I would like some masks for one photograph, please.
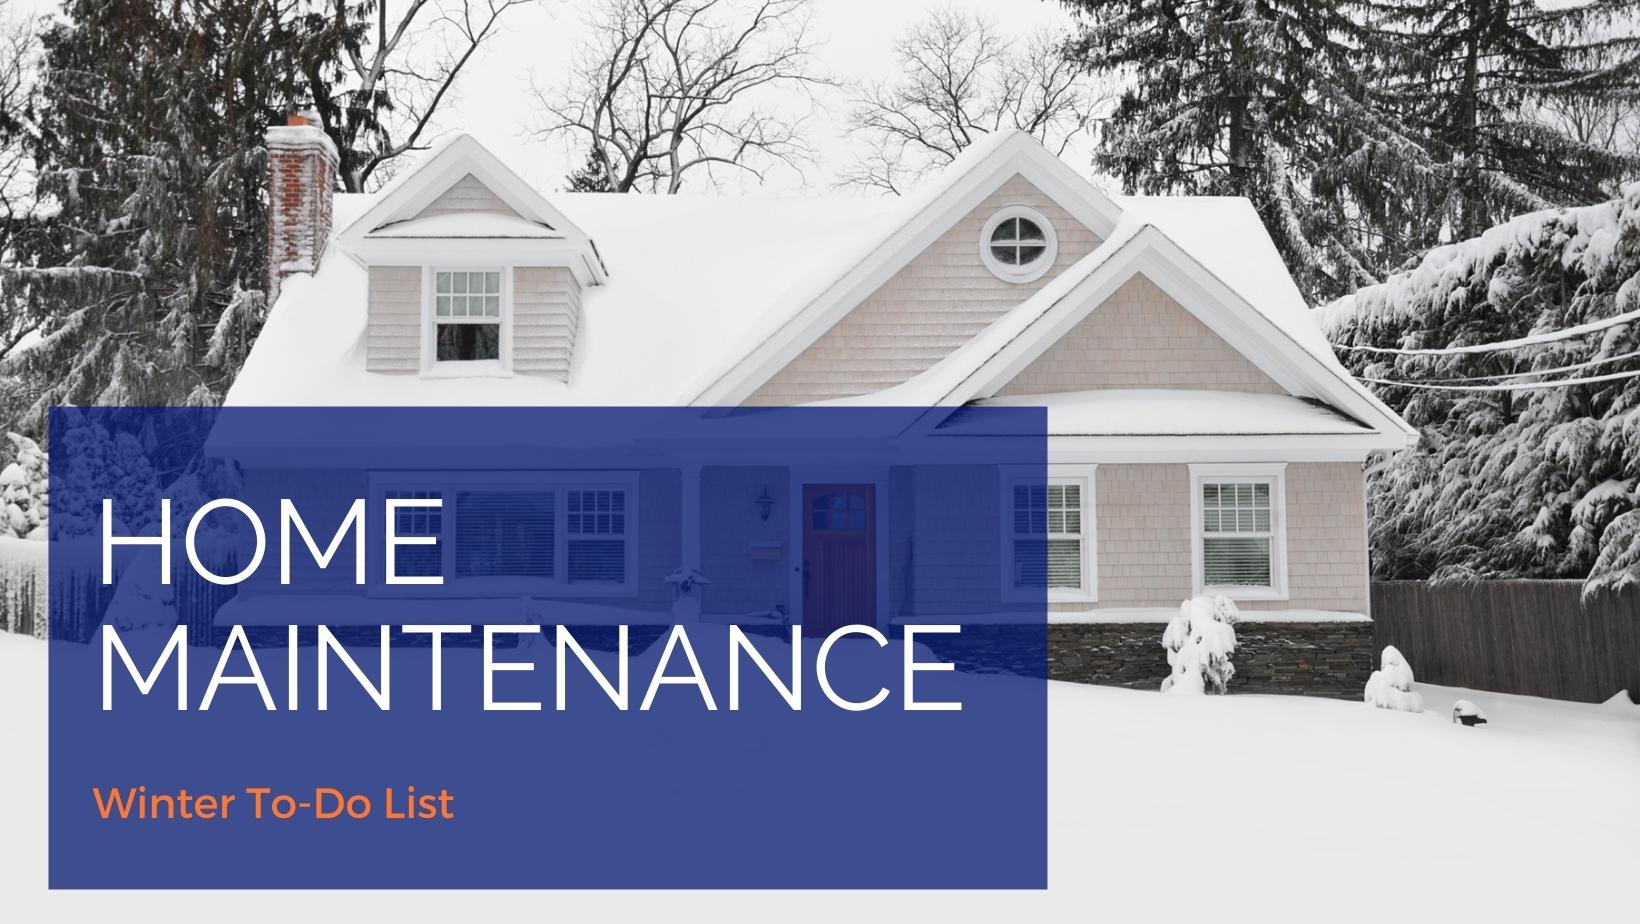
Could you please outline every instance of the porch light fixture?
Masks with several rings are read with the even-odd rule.
[[[767,485],[765,484],[762,489],[761,493],[754,501],[758,509],[761,520],[766,522],[769,519],[774,501],[769,492]]]

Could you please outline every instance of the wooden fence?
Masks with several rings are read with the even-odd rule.
[[[1418,680],[1431,683],[1586,702],[1603,702],[1624,689],[1640,701],[1640,587],[1582,600],[1580,580],[1500,580],[1438,585],[1412,581],[1373,582],[1371,600],[1377,646],[1394,645],[1406,655]]]

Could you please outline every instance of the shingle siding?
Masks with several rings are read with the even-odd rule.
[[[1147,277],[1135,275],[999,391],[1003,395],[1038,394],[1109,388],[1165,388],[1222,390],[1284,394],[1282,388]]]
[[[417,214],[416,218],[422,218],[461,212],[481,212],[515,216],[517,213],[498,196],[480,181],[468,173]]]
[[[418,266],[372,266],[369,271],[368,313],[366,361],[366,371],[385,373],[416,373],[420,366],[421,333],[422,269]]]
[[[518,373],[548,376],[567,383],[580,319],[581,295],[579,283],[566,267],[519,267],[514,269],[512,309],[512,369]]]
[[[1190,470],[1187,464],[1100,464],[1096,475],[1099,607],[1176,606],[1193,591]],[[1363,481],[1359,463],[1290,463],[1286,469],[1288,601],[1246,601],[1237,604],[1245,610],[1317,609],[1367,613]]]
[[[1015,176],[958,222],[748,398],[746,405],[792,404],[867,393],[897,384],[928,368],[1053,279],[1056,274],[1092,251],[1100,242],[1096,235],[1024,178]],[[1052,222],[1059,243],[1055,266],[1033,283],[1011,284],[998,279],[983,266],[979,254],[979,238],[985,223],[998,208],[1019,203],[1039,210]]]

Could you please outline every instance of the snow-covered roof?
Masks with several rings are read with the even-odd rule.
[[[1354,435],[1372,432],[1368,428],[1321,404],[1288,395],[1181,389],[1102,389],[1085,391],[986,398],[973,403],[978,406],[1041,406],[1047,409],[1049,436],[1154,435],[1290,435],[1331,434]],[[960,409],[942,424],[940,431],[958,434],[988,425]]]
[[[672,405],[688,403],[704,367],[721,359],[767,312],[772,302],[813,266],[851,244],[899,203],[888,199],[624,195],[561,192],[552,198],[596,243],[612,276],[607,284],[585,289],[569,384],[533,375],[443,378],[365,372],[367,276],[362,266],[331,249],[315,275],[289,278],[227,400],[230,405],[406,406],[457,405]],[[338,195],[334,205],[336,227],[345,227],[373,205],[378,195]]]
[[[1022,344],[1057,335],[1060,309],[1108,281],[1115,285],[1158,261],[1192,270],[1185,283],[1204,293],[1198,301],[1237,302],[1216,331],[1262,366],[1298,355],[1305,370],[1273,377],[1298,395],[1318,398],[1399,439],[1412,432],[1339,365],[1249,202],[1228,197],[1107,197],[1025,135],[1003,132],[968,149],[921,194],[904,198],[669,196],[551,193],[517,190],[518,178],[466,137],[440,150],[381,194],[338,196],[333,209],[338,239],[355,243],[387,237],[497,237],[547,231],[596,245],[600,283],[585,287],[568,383],[529,375],[395,375],[365,372],[367,273],[333,242],[316,275],[289,278],[227,400],[235,405],[661,405],[729,403],[810,341],[891,272],[1011,175],[1025,176],[1103,238],[1100,246],[935,366],[898,387],[841,403],[957,404],[994,395],[1000,385],[986,382]],[[467,172],[491,183],[523,217],[466,213],[417,218],[417,209]]]

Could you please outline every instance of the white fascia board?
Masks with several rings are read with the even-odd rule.
[[[1404,448],[1413,430],[1345,374],[1329,368],[1154,227],[1146,225],[1064,296],[1056,301],[939,403],[943,406],[960,406],[974,399],[992,397],[1136,275],[1141,273],[1291,394],[1319,399],[1381,432],[1395,437],[1393,448]]]
[[[563,267],[570,269],[582,287],[599,284],[602,277],[582,242],[555,239],[503,238],[375,238],[365,237],[347,248],[353,257],[366,266],[491,265]]]
[[[1048,437],[1048,458],[1053,463],[1100,463],[1196,464],[1207,463],[1246,464],[1250,463],[1273,464],[1308,462],[1345,462],[1363,464],[1373,450],[1355,437],[1339,439],[1295,436],[1225,437],[1188,436],[1184,437]]]
[[[592,285],[606,281],[607,273],[590,237],[473,137],[465,134],[457,137],[393,186],[372,206],[337,235],[344,248],[357,254],[367,262],[374,262],[362,252],[369,232],[386,224],[414,217],[465,176],[470,174],[521,216],[557,231],[587,251],[586,262]],[[492,239],[483,239],[485,245],[493,244]]]
[[[950,181],[950,185],[890,235],[858,263],[691,401],[690,405],[737,406],[793,360],[1017,173],[1025,178],[1102,238],[1109,237],[1122,213],[1117,205],[1028,135],[1020,133],[983,161]]]

